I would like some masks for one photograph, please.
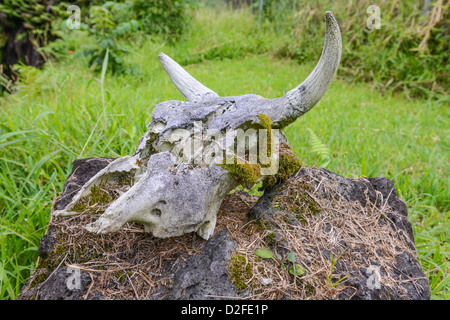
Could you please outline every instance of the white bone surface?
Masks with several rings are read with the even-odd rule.
[[[87,226],[88,231],[104,234],[116,231],[128,222],[135,221],[144,224],[145,230],[157,237],[170,237],[196,231],[201,237],[208,239],[213,233],[216,221],[216,216],[223,199],[238,183],[225,169],[216,165],[218,159],[208,162],[196,162],[197,158],[180,153],[187,150],[197,152],[195,145],[199,140],[195,131],[196,125],[207,131],[201,135],[200,145],[207,154],[217,153],[217,146],[228,153],[234,146],[237,129],[260,128],[258,114],[269,115],[275,129],[284,127],[309,110],[318,102],[329,86],[336,72],[340,60],[342,43],[338,24],[331,13],[327,12],[325,17],[326,25],[325,43],[321,57],[316,67],[306,80],[283,97],[274,99],[268,99],[252,94],[234,97],[220,97],[188,74],[185,70],[169,57],[163,54],[159,56],[162,63],[169,76],[188,101],[166,101],[155,106],[152,116],[152,120],[133,155],[116,159],[87,182],[64,209],[53,212],[54,216],[64,216],[80,214],[73,209],[84,197],[88,197],[94,186],[114,186],[114,182],[125,176],[135,183],[126,190],[120,190],[121,194],[94,223]],[[212,140],[208,137],[224,134],[233,139]],[[286,142],[285,136],[281,133],[280,142]]]

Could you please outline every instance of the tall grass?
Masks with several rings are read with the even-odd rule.
[[[190,32],[182,40],[171,46],[158,39],[135,38],[133,50],[128,57],[128,62],[141,66],[140,76],[106,74],[102,87],[101,75],[89,70],[87,58],[77,55],[90,40],[81,30],[66,35],[65,43],[71,43],[75,52],[56,62],[49,61],[42,71],[22,66],[22,77],[17,93],[0,99],[0,299],[14,299],[35,265],[38,244],[48,222],[53,198],[59,193],[75,159],[95,156],[116,157],[132,154],[150,119],[153,105],[170,99],[184,100],[161,68],[157,56],[161,50],[185,64],[188,71],[207,86],[224,96],[254,93],[270,98],[281,96],[302,81],[312,71],[319,55],[302,63],[275,55],[278,43],[290,36],[258,28],[257,18],[248,11],[216,11],[205,8],[198,10]],[[318,165],[323,159],[311,149],[310,131],[329,149],[331,156],[326,167],[339,174],[356,177],[367,176],[386,176],[395,182],[399,196],[406,201],[414,229],[419,258],[430,279],[434,298],[449,298],[448,281],[449,155],[449,106],[442,100],[409,100],[403,95],[381,94],[374,85],[346,82],[339,76],[316,107],[285,130],[296,153],[308,165]]]
[[[450,87],[450,52],[449,48],[450,38],[449,25],[450,1],[438,0],[430,2],[428,13],[425,13],[423,1],[383,0],[376,2],[369,0],[335,1],[331,0],[308,1],[301,0],[266,0],[262,28],[276,34],[271,40],[276,46],[275,50],[278,55],[294,59],[301,63],[315,58],[322,50],[322,29],[324,12],[331,10],[339,22],[343,39],[343,50],[339,74],[354,82],[366,81],[377,85],[378,89],[383,91],[401,91],[409,97],[435,98],[448,100],[448,91]],[[372,11],[366,9],[373,5],[378,5],[380,16],[380,28],[371,30],[366,26]],[[255,10],[259,1],[254,1],[253,10]]]

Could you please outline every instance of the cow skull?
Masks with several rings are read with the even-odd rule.
[[[219,163],[227,156],[231,154],[239,130],[248,130],[258,127],[260,120],[259,115],[263,114],[271,118],[273,129],[281,129],[311,109],[320,99],[328,88],[337,70],[341,54],[341,37],[339,27],[331,12],[326,12],[326,33],[323,51],[318,64],[306,80],[280,98],[268,99],[252,94],[233,97],[222,97],[196,80],[174,61],[162,52],[159,58],[168,75],[187,101],[168,101],[158,104],[154,109],[147,132],[140,138],[138,147],[133,155],[116,159],[87,182],[64,209],[55,211],[53,216],[67,216],[81,213],[76,207],[87,200],[95,189],[114,189],[118,195],[96,222],[86,225],[88,231],[104,234],[116,231],[126,223],[133,221],[143,223],[146,231],[157,237],[170,237],[196,231],[201,237],[208,239],[214,231],[217,213],[223,199],[238,183]],[[276,138],[286,141],[282,134]],[[124,185],[122,181],[131,181]]]

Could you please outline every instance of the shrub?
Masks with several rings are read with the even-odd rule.
[[[58,32],[52,26],[52,21],[56,18],[65,14],[63,7],[59,4],[49,0],[23,0],[19,1],[11,0],[3,0],[0,4],[0,74],[4,73],[3,78],[10,79],[14,81],[18,79],[18,74],[14,70],[13,65],[20,63],[38,67],[41,67],[44,62],[47,58],[39,49],[58,37]]]
[[[322,50],[323,42],[323,16],[325,11],[331,10],[339,23],[343,39],[343,50],[339,74],[353,81],[372,81],[383,91],[403,91],[408,95],[414,97],[442,97],[449,90],[449,48],[450,38],[448,25],[449,13],[449,1],[445,6],[441,0],[436,1],[427,15],[414,1],[385,1],[379,4],[381,15],[381,28],[370,31],[366,26],[366,21],[369,15],[365,12],[372,2],[368,0],[360,0],[346,5],[341,2],[327,1],[318,1],[313,4],[303,1],[295,1],[298,5],[298,10],[285,11],[285,19],[276,22],[291,34],[289,42],[283,43],[277,51],[277,55],[290,57],[301,62],[305,60],[316,59]]]
[[[97,45],[94,49],[86,50],[83,54],[91,56],[89,63],[97,71],[101,71],[103,60],[108,50],[109,54],[109,69],[114,73],[136,73],[137,69],[125,65],[124,61],[124,57],[128,52],[127,48],[119,43],[120,38],[128,36],[134,31],[140,30],[140,25],[137,20],[133,19],[133,13],[132,11],[133,3],[129,1],[119,3],[108,1],[101,5],[91,6],[89,10],[90,25],[88,29],[90,34],[94,37]]]
[[[186,13],[186,8],[194,3],[191,1],[167,0],[134,0],[133,9],[136,13],[138,19],[142,25],[144,32],[148,34],[156,34],[161,35],[171,42],[175,41],[183,34],[187,27],[189,20]]]
[[[423,8],[423,2],[409,1],[380,1],[381,29],[369,30],[366,25],[369,15],[366,11],[374,2],[369,0],[358,0],[349,2],[325,0],[312,1],[298,0],[265,0],[263,10],[259,10],[260,0],[248,1],[232,1],[235,11],[245,10],[256,20],[256,16],[261,16],[261,24],[258,28],[260,32],[256,35],[252,29],[246,32],[247,41],[231,41],[232,47],[228,42],[216,47],[214,52],[203,53],[203,58],[229,58],[232,51],[234,58],[237,54],[255,53],[254,46],[255,40],[262,35],[267,39],[262,41],[263,47],[258,49],[258,53],[268,50],[277,56],[290,58],[302,63],[306,61],[317,61],[322,50],[324,38],[324,15],[326,11],[332,11],[340,26],[343,39],[343,49],[339,74],[348,80],[357,82],[362,81],[374,83],[382,92],[393,91],[403,91],[410,97],[448,99],[450,65],[449,60],[450,52],[449,47],[450,39],[448,23],[450,2],[441,0],[432,1],[427,9]],[[222,1],[222,6],[216,1],[209,0],[204,2],[221,10],[231,1]],[[236,49],[238,42],[243,44]]]

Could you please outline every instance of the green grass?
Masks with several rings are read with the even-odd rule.
[[[0,299],[14,299],[35,266],[39,241],[45,231],[55,190],[61,192],[73,160],[92,156],[115,157],[132,154],[150,119],[154,105],[165,100],[184,100],[164,72],[157,58],[158,52],[163,51],[182,63],[195,63],[185,67],[193,76],[223,96],[253,93],[271,98],[280,96],[304,80],[314,67],[316,60],[300,65],[290,60],[275,58],[271,45],[276,34],[267,33],[263,36],[257,33],[255,19],[244,13],[213,14],[201,11],[185,40],[170,47],[159,40],[151,41],[138,38],[127,60],[141,66],[141,76],[113,75],[107,73],[104,85],[105,103],[103,107],[100,75],[88,70],[86,58],[76,56],[90,40],[81,32],[72,35],[65,41],[73,44],[76,52],[57,62],[49,62],[42,71],[31,68],[22,68],[23,79],[17,93],[0,99]],[[311,151],[311,131],[329,149],[331,156],[327,169],[345,176],[362,177],[386,176],[394,181],[399,195],[407,203],[409,216],[413,223],[419,259],[430,280],[434,299],[449,299],[449,176],[449,109],[445,101],[409,100],[402,95],[381,95],[375,87],[367,83],[351,84],[338,76],[317,106],[285,130],[290,142],[298,156],[308,165],[318,165],[322,160],[320,155]],[[212,54],[217,48],[230,54]]]

